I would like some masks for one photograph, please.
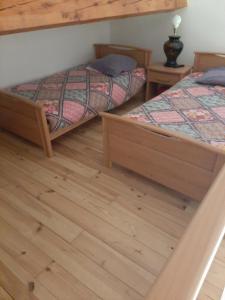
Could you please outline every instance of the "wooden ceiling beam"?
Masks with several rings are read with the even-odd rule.
[[[175,9],[187,6],[187,0],[0,0],[0,35],[4,34],[48,28],[62,26],[85,23],[116,18],[122,18],[132,16],[175,10]]]

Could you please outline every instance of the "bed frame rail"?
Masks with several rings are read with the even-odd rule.
[[[24,98],[12,95],[4,91],[0,91],[0,128],[3,128],[22,137],[31,141],[36,144],[42,146],[47,156],[49,157],[53,155],[52,148],[49,131],[45,115],[43,108],[39,105],[25,100]]]
[[[225,167],[223,167],[207,194],[183,237],[177,247],[173,255],[153,286],[146,300],[196,300],[203,283],[219,247],[225,232],[225,191],[224,187],[225,177]],[[220,300],[225,299],[225,292]]]
[[[217,149],[191,139],[180,134],[171,134],[167,131],[157,127],[138,123],[127,118],[106,113],[102,113],[103,120],[104,142],[104,155],[105,165],[110,167],[114,161],[116,163],[164,185],[196,200],[202,200],[214,179],[225,162],[225,156],[223,152]]]

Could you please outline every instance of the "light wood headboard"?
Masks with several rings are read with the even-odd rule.
[[[133,58],[138,62],[138,66],[145,67],[146,69],[149,65],[151,60],[152,51],[149,49],[145,49],[129,46],[120,45],[112,44],[94,44],[95,48],[96,58],[101,58],[107,55],[112,54],[117,54],[129,56]]]
[[[225,66],[225,54],[219,53],[200,52],[196,52],[195,55],[194,71],[197,72],[201,72],[214,67]]]

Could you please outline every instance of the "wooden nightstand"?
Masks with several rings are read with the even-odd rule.
[[[191,73],[193,67],[189,66],[185,66],[180,68],[175,68],[177,69],[165,67],[163,63],[157,63],[159,64],[154,64],[150,65],[147,71],[147,80],[146,97],[146,101],[156,96],[157,92],[156,93],[158,85],[163,85],[171,87],[172,86],[182,79],[187,75]]]

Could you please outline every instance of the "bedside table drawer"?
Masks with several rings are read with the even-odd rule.
[[[175,74],[168,74],[154,71],[150,71],[149,74],[149,80],[152,82],[154,82],[167,85],[173,85],[177,83],[180,79],[180,76]]]

